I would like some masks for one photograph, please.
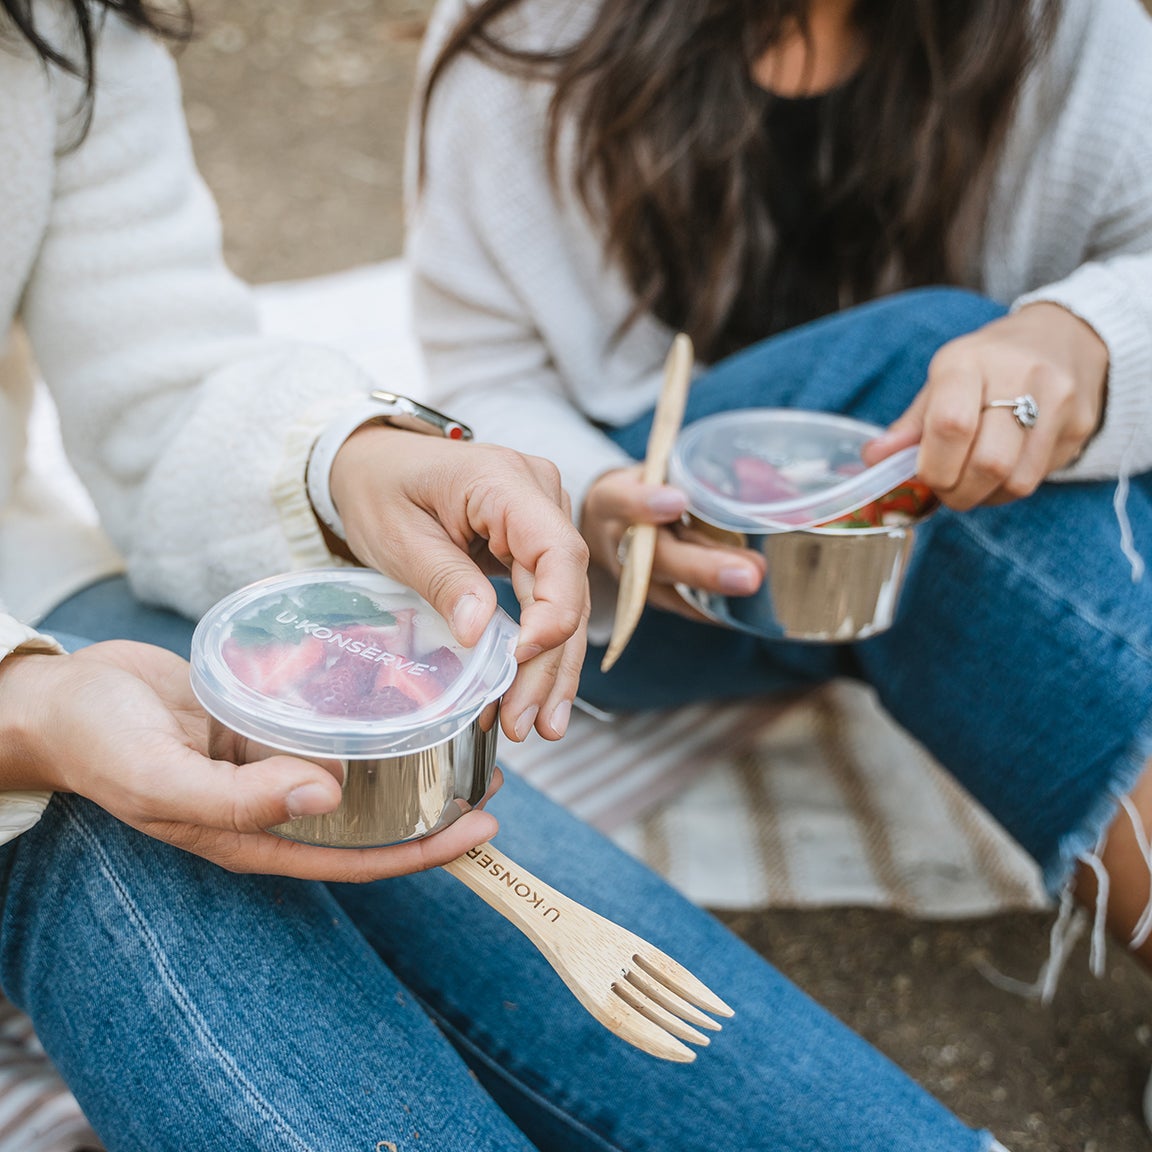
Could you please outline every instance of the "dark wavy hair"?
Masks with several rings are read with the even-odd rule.
[[[107,12],[113,12],[135,27],[154,34],[170,42],[183,42],[190,38],[192,30],[191,11],[182,3],[159,7],[141,0],[59,0],[63,9],[70,10],[79,38],[79,54],[75,57],[69,56],[58,46],[50,42],[37,27],[35,16],[36,0],[0,0],[0,40],[13,33],[27,42],[46,65],[56,67],[80,79],[84,87],[81,137],[90,121],[96,82],[96,48],[101,22]]]
[[[647,310],[691,335],[702,358],[714,359],[784,327],[902,287],[972,282],[997,159],[1025,76],[1051,38],[1061,0],[857,0],[853,16],[868,48],[865,60],[846,86],[820,102],[818,158],[801,185],[803,234],[790,236],[776,225],[773,108],[789,103],[758,88],[751,77],[753,62],[791,30],[807,31],[808,0],[606,0],[580,40],[551,52],[526,51],[500,36],[499,22],[523,0],[482,0],[464,14],[430,69],[421,99],[421,131],[426,131],[432,91],[454,59],[469,52],[506,71],[548,79],[554,85],[548,137],[552,179],[557,180],[557,142],[561,123],[572,120],[576,144],[571,168],[580,198],[602,228],[606,254],[622,267],[637,300],[632,319]]]

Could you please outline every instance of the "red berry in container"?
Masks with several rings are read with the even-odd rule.
[[[443,692],[443,687],[434,675],[430,674],[424,664],[408,658],[388,663],[379,663],[375,676],[373,706],[381,693],[394,689],[415,702],[417,707],[424,707],[433,703]]]
[[[800,495],[800,489],[783,475],[780,470],[765,460],[754,456],[735,456],[730,463],[737,487],[736,498],[747,503],[765,503],[793,498]]]
[[[417,711],[421,706],[420,702],[404,692],[401,688],[389,684],[375,690],[372,697],[372,713],[381,718],[389,718],[402,716]]]
[[[326,655],[323,645],[310,637],[304,637],[294,644],[272,640],[263,644],[248,644],[231,637],[222,645],[222,654],[226,663],[239,680],[253,690],[270,697],[281,698],[295,694],[298,685],[308,680],[313,672],[324,663]]]
[[[463,672],[463,665],[456,653],[446,646],[442,646],[421,657],[422,662],[429,665],[429,671],[441,686],[445,688],[452,684]]]

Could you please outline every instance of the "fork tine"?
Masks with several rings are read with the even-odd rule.
[[[703,1046],[710,1044],[709,1038],[657,1004],[649,1000],[627,981],[612,984],[613,992],[644,1017],[668,1033],[682,1040]]]
[[[712,1014],[727,1018],[735,1016],[734,1010],[730,1007],[689,971],[665,954],[654,949],[642,953],[637,953],[632,960],[647,974],[667,986],[684,999]]]
[[[689,1063],[696,1059],[696,1052],[677,1039],[661,1025],[655,1022],[628,1002],[613,986],[603,1005],[604,1013],[594,1013],[600,1021],[620,1038],[652,1056],[674,1062]]]
[[[669,1012],[698,1027],[714,1031],[720,1030],[722,1025],[703,1013],[641,969],[635,968],[628,972],[626,979],[644,996],[657,1003]]]

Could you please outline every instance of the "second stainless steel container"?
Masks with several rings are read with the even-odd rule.
[[[750,596],[727,596],[681,585],[677,589],[686,601],[713,621],[769,639],[786,639],[816,642],[845,642],[867,638],[889,628],[894,620],[914,538],[914,525],[870,528],[818,529],[758,534],[729,534],[727,542],[758,551],[766,561],[766,575],[758,591]],[[717,539],[693,519],[682,535],[697,542]]]
[[[700,544],[748,548],[764,558],[766,573],[760,589],[752,596],[727,596],[681,585],[677,589],[687,602],[713,621],[765,638],[831,643],[865,639],[893,625],[919,522],[934,500],[926,490],[928,506],[881,516],[878,510],[892,489],[914,489],[915,449],[905,450],[868,469],[860,458],[863,446],[883,429],[835,414],[778,409],[719,412],[683,429],[670,461],[670,481],[685,490],[690,510],[677,530],[681,538]],[[839,518],[866,508],[869,513],[846,525]]]

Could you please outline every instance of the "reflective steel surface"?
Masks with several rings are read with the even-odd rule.
[[[445,827],[484,798],[492,779],[498,736],[495,710],[492,706],[453,737],[424,751],[404,755],[365,759],[326,760],[306,755],[344,781],[342,804],[333,813],[301,817],[267,829],[289,840],[316,845],[340,847],[376,847],[419,838]],[[239,764],[250,763],[286,752],[250,741],[210,717],[210,756]]]
[[[914,539],[915,525],[873,528],[823,529],[747,535],[718,529],[691,516],[678,530],[682,538],[697,543],[719,543],[750,548],[764,555],[768,571],[758,592],[748,597],[728,596],[677,585],[677,589],[687,602],[713,621],[765,638],[834,643],[863,639],[884,631],[893,623]]]

